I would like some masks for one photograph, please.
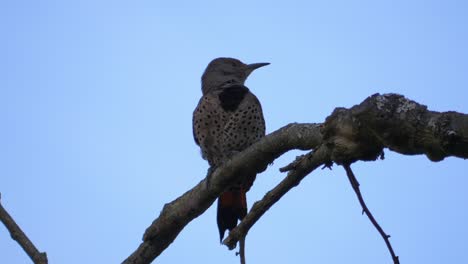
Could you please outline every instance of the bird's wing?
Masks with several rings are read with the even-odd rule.
[[[201,98],[193,114],[193,134],[195,141],[201,148],[203,157],[209,161],[210,165],[214,165],[218,164],[218,160],[221,159],[223,149],[221,148],[222,132],[223,127],[228,114],[220,107],[219,103],[218,94],[214,93],[208,93]]]

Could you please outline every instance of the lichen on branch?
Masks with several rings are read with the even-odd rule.
[[[383,148],[387,148],[396,152],[407,155],[424,154],[432,161],[440,161],[449,156],[468,158],[468,115],[455,112],[436,112],[427,110],[426,106],[417,103],[397,94],[376,94],[369,97],[360,104],[354,106],[349,109],[337,108],[325,121],[322,131],[324,141],[332,150],[332,160],[338,163],[349,162],[360,160],[374,160],[382,154]]]

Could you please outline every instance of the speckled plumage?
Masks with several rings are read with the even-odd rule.
[[[258,140],[265,135],[265,124],[260,103],[254,94],[249,91],[245,86],[241,87],[247,91],[242,99],[233,107],[222,107],[222,97],[224,89],[229,90],[237,89],[240,86],[227,87],[222,90],[216,90],[205,95],[201,98],[197,107],[194,112],[193,123],[194,138],[201,148],[203,157],[208,160],[210,166],[219,166],[234,154],[243,150]],[[226,96],[230,96],[234,92],[228,92]]]
[[[193,134],[196,143],[200,146],[203,158],[207,160],[212,167],[219,166],[235,154],[242,151],[260,139],[265,135],[265,123],[261,105],[257,98],[244,84],[245,80],[253,70],[269,64],[267,63],[245,64],[236,59],[228,58],[219,58],[214,60],[208,65],[202,77],[202,90],[203,94],[193,114]],[[218,225],[221,240],[226,229],[232,230],[237,224],[237,220],[243,218],[247,211],[245,193],[249,190],[255,179],[255,175],[242,175],[239,182],[224,192],[218,200]]]

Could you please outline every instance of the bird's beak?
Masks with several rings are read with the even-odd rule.
[[[253,70],[257,69],[261,67],[269,65],[271,63],[251,63],[253,64],[247,64],[246,66],[247,70],[246,71],[248,76]]]

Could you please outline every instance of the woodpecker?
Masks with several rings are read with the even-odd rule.
[[[200,147],[203,158],[207,160],[212,168],[218,167],[235,154],[242,151],[260,139],[265,135],[265,124],[261,104],[257,98],[244,84],[248,76],[255,70],[270,63],[261,63],[245,64],[238,59],[230,58],[216,58],[209,63],[201,78],[202,90],[202,96],[193,114],[193,134],[195,142]],[[217,219],[220,241],[222,241],[226,230],[232,230],[237,224],[238,220],[242,220],[247,212],[246,192],[251,188],[257,174],[251,175],[242,175],[237,183],[227,188],[218,198]]]

